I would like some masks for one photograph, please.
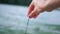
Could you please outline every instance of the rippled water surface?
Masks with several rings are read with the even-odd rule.
[[[28,7],[24,6],[18,6],[12,5],[0,4],[0,34],[25,34],[25,32],[28,16],[27,18]],[[28,29],[27,34],[60,34],[60,10],[55,10],[52,12],[46,12],[42,13],[35,19],[30,19]]]

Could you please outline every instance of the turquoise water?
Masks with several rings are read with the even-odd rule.
[[[0,4],[0,34],[25,34],[25,32],[28,16],[27,18],[28,7],[24,6],[18,6],[12,5]],[[52,12],[46,12],[42,13],[35,19],[30,19],[28,29],[27,34],[60,34],[60,10],[55,10]]]

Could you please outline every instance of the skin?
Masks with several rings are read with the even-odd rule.
[[[28,14],[29,18],[35,18],[41,13],[45,11],[50,12],[55,9],[59,7],[60,7],[60,0],[32,0],[32,1],[29,7],[29,11]]]

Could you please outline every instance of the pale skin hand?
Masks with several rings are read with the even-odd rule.
[[[36,16],[45,11],[49,11],[48,12],[53,10],[54,9],[58,8],[59,6],[60,8],[60,0],[33,0],[30,5],[29,7],[29,11],[31,11],[29,14],[30,19],[31,18],[35,18],[33,17]],[[33,7],[33,8],[32,9],[32,7]]]

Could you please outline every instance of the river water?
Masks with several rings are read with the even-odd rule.
[[[28,9],[28,7],[26,6],[20,6],[10,5],[4,4],[0,4],[0,34],[25,34],[25,31],[28,19],[27,15]],[[51,12],[46,12],[42,13],[35,19],[30,19],[28,29],[27,34],[60,34],[60,10],[54,10]]]

